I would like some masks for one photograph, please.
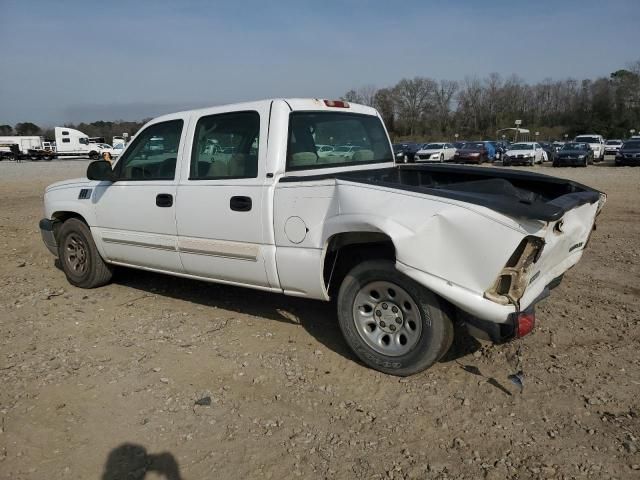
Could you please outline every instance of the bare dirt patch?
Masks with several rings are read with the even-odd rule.
[[[360,366],[342,340],[332,305],[123,269],[112,284],[96,290],[80,290],[69,285],[40,240],[37,224],[42,215],[42,194],[45,184],[83,174],[87,162],[56,161],[49,163],[0,163],[0,456],[0,479],[105,478],[179,478],[262,478],[638,478],[640,474],[640,221],[640,169],[591,166],[585,169],[534,168],[538,171],[570,178],[606,191],[610,197],[582,261],[538,309],[539,328],[529,337],[503,346],[482,345],[461,337],[444,360],[423,374],[401,380]],[[507,378],[516,368],[519,350],[525,374],[523,393]]]

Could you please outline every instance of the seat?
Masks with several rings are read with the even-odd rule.
[[[314,165],[318,163],[318,157],[316,153],[310,152],[299,152],[291,155],[291,166],[297,167],[301,166]]]
[[[373,161],[374,159],[374,152],[371,150],[359,150],[355,152],[354,153],[352,159],[353,162],[362,162]]]
[[[207,173],[206,177],[225,177],[229,176],[229,165],[225,162],[218,160],[212,162]]]

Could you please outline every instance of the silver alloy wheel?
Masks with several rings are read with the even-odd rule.
[[[353,306],[353,317],[356,328],[362,339],[373,349],[377,352],[388,356],[400,356],[409,352],[419,341],[422,331],[422,324],[420,310],[411,296],[403,289],[394,283],[386,281],[374,281],[361,288],[355,298]]]
[[[72,269],[74,273],[81,275],[85,273],[88,267],[87,256],[87,248],[82,238],[74,234],[69,234],[66,239],[64,248],[65,252],[65,260],[70,269]]]

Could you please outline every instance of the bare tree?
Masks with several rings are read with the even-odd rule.
[[[454,96],[458,89],[458,82],[447,80],[441,80],[434,92],[434,110],[436,122],[440,133],[444,135],[447,131],[451,120],[452,103]]]
[[[402,79],[394,88],[394,95],[399,115],[406,121],[409,134],[413,136],[417,133],[417,128],[429,106],[432,105],[434,93],[436,89],[436,82],[431,79],[423,77],[416,77],[413,79]]]

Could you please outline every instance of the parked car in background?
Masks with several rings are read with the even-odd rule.
[[[92,147],[97,150],[100,157],[105,153],[109,153],[112,157],[113,159],[114,155],[114,151],[111,145],[104,143],[90,143],[90,146],[94,146]]]
[[[415,154],[424,144],[420,143],[410,142],[403,143],[398,143],[393,145],[395,161],[401,163],[406,163],[413,162],[415,158]]]
[[[485,147],[486,148],[489,161],[495,161],[496,159],[496,154],[497,154],[495,142],[489,141],[484,141]]]
[[[487,141],[486,144],[490,145],[494,152],[492,157],[490,152],[490,159],[494,161],[499,160],[501,159],[506,149],[504,149],[500,142],[496,141]]]
[[[553,141],[552,144],[556,151],[557,152],[564,146],[566,142],[558,141]]]
[[[520,165],[527,165],[532,166],[543,162],[546,154],[538,142],[521,142],[512,144],[505,154],[503,160],[503,166]]]
[[[318,157],[322,158],[327,157],[330,153],[334,151],[335,147],[331,145],[316,145],[316,150]]]
[[[540,145],[546,154],[546,158],[543,160],[546,161],[553,162],[556,156],[557,152],[555,147],[549,142],[539,142]]]
[[[585,167],[589,164],[593,163],[594,159],[594,153],[589,144],[578,142],[571,142],[564,145],[561,150],[557,154],[552,167],[573,166],[580,166]]]
[[[112,158],[117,158],[121,155],[124,150],[126,146],[126,144],[122,143],[116,143],[112,148]]]
[[[342,145],[340,146],[336,146],[332,151],[327,153],[325,157],[343,157],[346,159],[352,159],[355,153],[364,147],[357,145]]]
[[[605,143],[604,139],[601,135],[595,134],[584,134],[575,136],[574,143],[587,143],[593,151],[593,161],[595,162],[604,160],[605,150]]]
[[[456,150],[452,144],[448,143],[430,143],[422,146],[422,148],[416,152],[414,162],[440,162],[440,163],[452,160],[455,154]]]
[[[611,139],[606,141],[604,149],[605,153],[605,155],[607,154],[611,154],[615,155],[620,149],[621,148],[623,143],[622,140],[618,139]]]
[[[479,141],[481,142],[466,142],[461,148],[456,150],[454,157],[454,161],[464,163],[475,163],[480,164],[486,161],[489,161],[489,154],[485,142]]]
[[[615,161],[615,165],[618,166],[626,165],[631,166],[636,166],[640,165],[640,137],[636,140],[629,140],[623,143],[622,147],[620,149],[616,154]]]
[[[459,149],[460,149],[464,146],[467,141],[457,141],[453,143],[454,148]]]

